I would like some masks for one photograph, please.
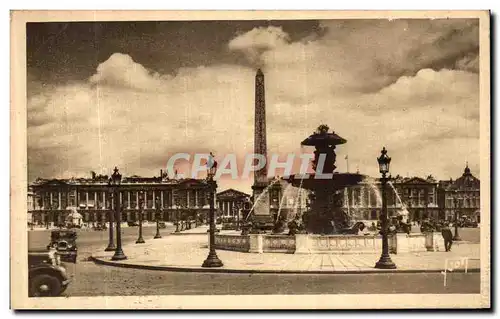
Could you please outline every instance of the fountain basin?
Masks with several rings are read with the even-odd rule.
[[[312,135],[305,139],[301,142],[301,145],[307,146],[328,145],[335,145],[344,144],[348,141],[337,134],[334,132],[327,132],[328,128],[326,127],[325,126],[326,132],[318,132]]]
[[[215,243],[216,249],[252,253],[278,253],[301,254],[380,254],[382,247],[382,243],[381,236],[377,234],[365,235],[328,235],[296,234],[292,236],[286,235],[256,234],[243,235],[233,234],[216,234],[215,239]],[[391,253],[408,253],[430,251],[444,251],[444,246],[440,233],[413,233],[408,235],[404,233],[399,233],[389,237],[389,248]]]

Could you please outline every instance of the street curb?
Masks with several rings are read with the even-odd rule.
[[[304,270],[306,271],[290,270],[274,270],[236,269],[214,268],[193,268],[185,267],[163,266],[157,266],[133,264],[107,261],[91,255],[90,260],[97,264],[102,265],[121,268],[126,268],[150,270],[178,272],[216,273],[259,274],[313,274],[317,275],[322,274],[382,274],[405,273],[411,274],[414,273],[440,273],[444,270],[438,269],[414,270],[406,269],[402,270],[398,269],[365,270],[329,271],[312,271]],[[479,273],[481,268],[471,268],[466,271],[469,273]]]

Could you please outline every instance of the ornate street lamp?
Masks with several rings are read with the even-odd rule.
[[[139,197],[139,236],[136,242],[136,244],[140,244],[145,243],[145,242],[142,235],[142,226],[144,207],[144,193],[141,189]]]
[[[387,207],[386,190],[386,186],[388,179],[387,175],[389,171],[389,167],[391,160],[391,158],[387,156],[387,152],[385,146],[381,152],[381,156],[377,159],[379,166],[379,170],[382,175],[381,181],[382,191],[382,218],[381,222],[382,244],[382,253],[380,258],[378,262],[376,263],[375,268],[384,269],[394,269],[397,267],[391,259],[389,254],[388,235],[388,224]]]
[[[202,267],[222,267],[223,265],[222,261],[218,257],[215,250],[215,215],[214,200],[217,184],[214,178],[217,168],[217,162],[213,158],[212,152],[211,154],[211,159],[207,165],[207,183],[209,187],[210,193],[210,201],[209,224],[210,222],[209,231],[210,235],[209,246],[209,253],[205,261],[203,262]]]
[[[117,246],[114,254],[111,260],[123,260],[127,258],[122,249],[121,234],[121,213],[119,197],[119,190],[121,182],[122,176],[118,171],[118,167],[115,167],[114,172],[111,177],[111,181],[112,187],[114,191],[114,198],[116,219],[116,230]]]
[[[156,210],[155,214],[156,220],[156,233],[154,237],[154,239],[158,239],[163,237],[161,235],[160,232],[159,223],[161,207],[160,206],[161,203],[158,197],[157,197],[155,201]]]
[[[175,232],[177,233],[180,232],[179,225],[179,216],[180,204],[181,204],[180,199],[176,198],[175,201],[175,220],[176,228]]]
[[[453,241],[460,241],[462,240],[458,232],[458,207],[459,203],[458,196],[458,190],[455,190],[454,203],[454,212],[455,226],[454,224],[455,231],[453,239]]]
[[[114,243],[114,215],[113,208],[112,204],[115,196],[111,179],[109,179],[108,182],[108,204],[109,210],[108,210],[109,232],[109,240],[108,245],[105,251],[115,251],[116,247]]]
[[[236,224],[236,231],[239,231],[240,229],[240,210],[241,202],[239,201],[237,201],[233,207],[235,208],[236,218],[237,219]]]

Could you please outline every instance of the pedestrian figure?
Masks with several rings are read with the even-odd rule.
[[[446,252],[449,252],[451,249],[452,244],[453,240],[452,241],[453,236],[448,224],[444,224],[444,225],[441,230],[441,231],[444,241],[445,248]]]

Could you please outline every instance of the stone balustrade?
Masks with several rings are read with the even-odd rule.
[[[293,253],[298,254],[321,253],[356,254],[367,254],[380,253],[382,249],[382,241],[380,235],[325,235],[297,234],[292,236],[284,235],[258,234],[241,235],[227,234],[216,234],[215,239],[216,249],[255,253]],[[433,233],[420,233],[410,234],[400,233],[389,236],[389,249],[392,254],[421,252],[428,251],[440,251],[444,250],[444,243],[440,233],[435,232]]]
[[[296,245],[294,236],[280,235],[267,235],[263,237],[263,251],[266,252],[292,253],[294,253]]]
[[[250,248],[250,236],[246,235],[247,236],[235,235],[215,235],[215,245],[216,249],[227,250],[246,252],[249,252]]]

